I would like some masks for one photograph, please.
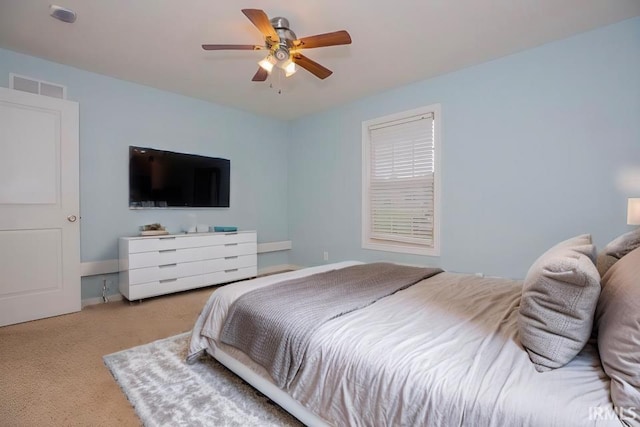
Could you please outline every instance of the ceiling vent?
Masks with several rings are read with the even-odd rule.
[[[47,96],[62,99],[66,99],[66,86],[35,79],[28,77],[10,73],[10,88],[13,89]]]

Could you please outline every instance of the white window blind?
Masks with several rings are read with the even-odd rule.
[[[434,213],[435,209],[434,186],[435,164],[434,129],[434,114],[422,114],[400,120],[373,125],[369,127],[370,155],[368,196],[369,200],[369,239],[396,242],[434,248]]]

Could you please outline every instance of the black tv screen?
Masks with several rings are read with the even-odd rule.
[[[179,153],[134,146],[129,147],[129,208],[200,207],[229,207],[230,179],[230,161],[226,159]]]

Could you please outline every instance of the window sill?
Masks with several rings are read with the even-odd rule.
[[[412,245],[407,245],[387,243],[381,243],[375,242],[367,241],[362,243],[362,248],[365,249],[401,253],[418,255],[433,256],[440,256],[440,251],[436,248],[430,248],[420,247]]]

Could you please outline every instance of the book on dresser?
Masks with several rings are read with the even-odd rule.
[[[139,237],[123,237],[119,239],[119,290],[127,300],[136,300],[175,292],[250,278],[257,276],[257,235],[255,231],[241,231],[229,233],[205,233]]]

